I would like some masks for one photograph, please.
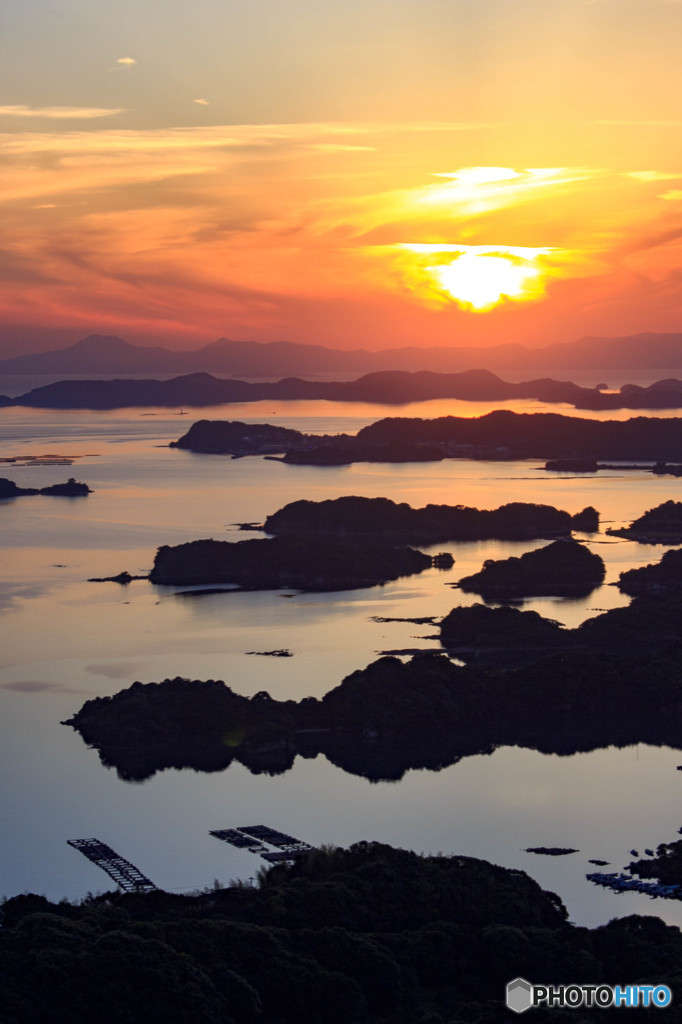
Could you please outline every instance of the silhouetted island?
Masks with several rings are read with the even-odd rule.
[[[77,481],[73,477],[64,483],[52,485],[41,488],[21,488],[12,481],[5,478],[0,478],[0,499],[17,497],[27,495],[34,495],[74,497],[86,496],[92,492],[88,485]]]
[[[138,580],[145,580],[149,578],[148,575],[132,575],[126,570],[125,570],[116,575],[107,577],[89,578],[87,582],[112,582],[127,586],[130,582]]]
[[[487,560],[479,572],[460,579],[458,586],[465,591],[472,591],[490,598],[515,598],[537,596],[579,596],[588,594],[603,582],[605,575],[605,565],[601,558],[579,542],[563,540],[524,554],[499,560]]]
[[[580,852],[579,849],[562,847],[532,847],[524,849],[524,852],[535,853],[533,854],[552,856],[562,856]]]
[[[449,455],[455,457],[502,459],[567,459],[651,461],[677,460],[682,449],[682,418],[657,418],[634,417],[627,420],[594,420],[551,413],[520,414],[507,410],[498,410],[480,417],[458,417],[448,416],[432,419],[389,417],[362,428],[356,436],[359,444],[378,444],[407,440],[415,443],[436,445]]]
[[[460,540],[487,539],[526,539],[570,536],[572,530],[595,532],[599,529],[599,513],[590,507],[574,515],[547,505],[517,502],[509,503],[493,510],[482,510],[460,506],[431,504],[419,509],[381,497],[346,496],[320,501],[299,500],[288,504],[267,518],[264,524],[265,531],[278,536],[299,537],[328,537],[379,538],[423,544]]]
[[[621,572],[617,586],[622,592],[632,596],[682,590],[682,549],[675,549],[665,552],[659,562]]]
[[[176,441],[172,441],[169,446],[201,453],[237,454],[241,455],[285,451],[294,446],[303,445],[310,437],[297,430],[264,423],[246,423],[239,421],[219,421],[201,420],[194,423],[184,435]]]
[[[670,475],[678,477],[682,476],[682,464],[678,463],[667,463],[663,461],[655,464],[651,471],[656,475]]]
[[[158,548],[149,578],[152,583],[165,585],[230,584],[249,590],[276,589],[290,587],[308,591],[326,591],[369,587],[422,571],[433,564],[431,557],[411,548],[376,542],[362,544],[355,542],[293,537],[245,540],[236,543],[207,539]]]
[[[588,473],[597,472],[600,467],[596,460],[590,459],[556,459],[554,460],[548,460],[545,464],[544,469],[548,471],[559,472]]]
[[[602,387],[586,388],[569,381],[541,378],[515,383],[507,382],[487,369],[471,369],[453,373],[441,373],[423,369],[414,372],[384,369],[366,374],[350,381],[318,381],[289,376],[277,381],[252,381],[218,378],[207,372],[187,373],[169,380],[147,379],[104,379],[98,380],[66,379],[34,389],[17,398],[0,403],[33,407],[101,409],[147,406],[170,407],[197,407],[268,400],[316,400],[366,402],[394,405],[445,398],[475,401],[502,401],[512,399],[534,399],[542,402],[570,404],[583,410],[682,408],[682,381],[670,377],[645,387],[625,383],[618,392],[605,391]]]
[[[481,603],[468,606],[459,606],[452,609],[440,623],[440,641],[451,652],[480,652],[517,651],[529,648],[534,651],[574,646],[574,631],[565,629],[560,623],[544,617],[532,610],[523,611],[510,606],[490,607]]]
[[[682,749],[682,691],[678,683],[682,666],[682,597],[678,594],[664,598],[637,598],[630,607],[602,613],[575,630],[575,648],[545,655],[519,669],[455,664],[444,654],[422,653],[405,662],[386,656],[347,677],[321,698],[279,701],[263,691],[247,699],[221,682],[180,679],[148,684],[136,683],[112,697],[90,699],[68,722],[124,780],[142,780],[169,766],[218,772],[236,760],[255,772],[279,773],[290,769],[297,755],[313,757],[321,753],[344,770],[371,779],[400,779],[409,768],[438,770],[467,756],[489,752],[502,745],[519,745],[549,753],[568,754],[613,745],[621,746],[643,742]]]
[[[622,529],[606,529],[608,534],[634,540],[640,543],[682,543],[682,503],[669,500],[660,505],[647,511],[627,527]]]
[[[668,466],[666,460],[676,460],[682,447],[682,419],[637,418],[625,421],[600,421],[548,413],[519,414],[504,409],[478,417],[442,417],[430,420],[393,417],[380,420],[363,428],[355,435],[313,435],[268,424],[245,424],[238,421],[199,421],[170,446],[199,452],[237,455],[260,454],[280,457],[283,463],[318,465],[346,465],[358,462],[438,461],[444,458],[463,458],[492,460],[539,459],[586,467],[580,470],[615,468],[609,461],[626,462],[645,460],[648,464],[637,468],[654,471],[655,465]]]

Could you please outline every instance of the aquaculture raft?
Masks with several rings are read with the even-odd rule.
[[[73,847],[102,869],[126,892],[144,892],[157,891],[158,887],[145,876],[131,863],[120,856],[108,845],[95,838],[67,840],[68,845]]]
[[[311,845],[294,837],[263,825],[252,825],[229,829],[213,830],[209,833],[219,839],[227,842],[237,848],[247,848],[250,852],[259,853],[265,860],[272,862],[294,859],[305,852],[315,849]],[[277,849],[269,850],[267,844]]]

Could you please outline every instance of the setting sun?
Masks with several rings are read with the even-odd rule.
[[[506,298],[515,299],[525,296],[533,282],[537,282],[540,272],[538,268],[528,264],[515,262],[504,256],[464,254],[450,264],[426,268],[439,281],[441,285],[459,304],[468,306],[477,311],[484,311],[493,307]]]
[[[453,301],[462,308],[474,312],[486,312],[506,301],[522,302],[540,299],[544,294],[544,284],[548,271],[539,260],[541,256],[552,251],[547,248],[496,246],[443,246],[431,244],[403,244],[401,248],[415,254],[417,262],[411,273],[419,279],[419,290],[427,292],[440,303]]]

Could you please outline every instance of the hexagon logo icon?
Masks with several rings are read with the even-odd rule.
[[[508,983],[506,991],[506,1004],[508,1008],[517,1013],[523,1013],[533,1005],[532,994],[532,986],[528,981],[522,978],[517,978]]]

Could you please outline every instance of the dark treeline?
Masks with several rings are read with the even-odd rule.
[[[600,556],[592,552],[582,544],[575,541],[560,540],[542,548],[504,559],[486,560],[481,571],[460,579],[458,586],[465,591],[478,593],[487,598],[506,599],[546,595],[557,595],[584,596],[602,584],[605,576],[605,565]]]
[[[64,483],[51,485],[41,488],[26,488],[20,487],[14,482],[6,478],[0,478],[0,499],[13,498],[28,495],[75,497],[86,496],[92,492],[86,483],[77,482],[73,477]]]
[[[504,448],[508,457],[547,459],[566,458],[646,460],[677,459],[682,448],[682,418],[661,419],[638,417],[622,421],[600,421],[549,413],[522,414],[500,410],[477,418],[443,417],[429,420],[416,418],[386,418],[361,429],[356,436],[359,442],[369,444],[406,440],[419,443],[446,445],[450,451],[464,453],[462,446],[481,449]]]
[[[599,529],[599,515],[592,507],[574,515],[547,505],[517,502],[506,504],[490,511],[460,506],[431,504],[421,508],[412,508],[408,503],[396,503],[389,498],[344,497],[319,501],[299,500],[289,504],[266,518],[264,530],[274,535],[310,537],[321,536],[397,539],[407,543],[438,543],[447,541],[492,539],[511,540],[569,536],[572,530],[594,532]]]
[[[491,607],[482,603],[469,606],[459,606],[452,609],[440,622],[440,638],[445,648],[457,652],[476,653],[532,651],[574,646],[574,630],[568,630],[555,620],[549,619],[532,610],[523,611],[517,607],[507,606]]]
[[[682,549],[674,549],[665,552],[659,562],[628,570],[620,574],[618,585],[621,591],[631,596],[635,596],[643,594],[658,594],[668,591],[682,591]]]
[[[665,597],[640,597],[631,606],[606,612],[561,635],[563,649],[547,652],[539,645],[536,657],[522,667],[454,663],[444,654],[422,653],[405,662],[386,656],[353,673],[319,699],[274,701],[265,691],[245,698],[221,682],[180,679],[148,684],[136,683],[112,697],[90,699],[69,722],[88,744],[96,747],[104,764],[115,767],[123,779],[143,779],[167,767],[217,771],[237,760],[255,772],[279,773],[290,769],[297,755],[311,758],[321,753],[344,770],[373,779],[399,779],[409,768],[439,769],[470,755],[489,751],[501,745],[520,745],[545,752],[566,754],[608,746],[647,742],[682,748],[682,691],[678,685],[682,666],[682,607],[679,593]]]
[[[354,436],[343,434],[329,436],[311,435],[267,424],[246,424],[236,421],[197,421],[173,446],[200,452],[242,455],[284,453],[283,461],[299,464],[344,465],[359,461],[435,461],[450,457],[488,459],[517,459],[586,460],[591,468],[599,460],[650,460],[652,471],[662,472],[668,460],[678,459],[682,444],[682,418],[657,419],[640,417],[624,421],[600,421],[549,413],[518,414],[504,409],[479,417],[443,417],[432,419],[389,417],[363,428]]]
[[[309,591],[329,591],[369,587],[423,571],[434,563],[431,557],[410,547],[398,547],[379,542],[363,543],[317,538],[287,538],[248,539],[237,543],[207,539],[194,541],[174,546],[162,546],[157,551],[149,578],[152,583],[169,585],[232,584],[242,589],[256,590],[289,587]]]
[[[31,893],[5,902],[5,926],[0,932],[0,976],[3,994],[2,1019],[7,1024],[150,1024],[380,1024],[495,1024],[510,1017],[504,1003],[507,982],[519,975],[537,983],[567,984],[664,983],[675,991],[682,983],[682,934],[654,917],[627,917],[591,930],[570,925],[559,897],[543,890],[525,874],[468,857],[422,856],[376,843],[359,843],[348,849],[315,850],[292,865],[280,865],[261,875],[258,885],[217,889],[193,896],[108,893],[77,904],[52,902]],[[533,1019],[547,1024],[568,1017],[577,1024],[588,1024],[604,1011],[534,1009]],[[630,1009],[628,1018],[643,1019],[647,1011]]]
[[[609,529],[606,533],[645,543],[682,543],[682,503],[669,500],[647,511],[626,528],[622,529]]]

